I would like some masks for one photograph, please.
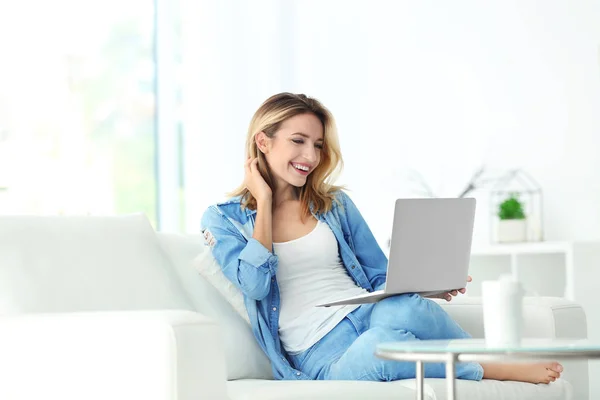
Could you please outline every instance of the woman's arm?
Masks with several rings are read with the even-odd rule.
[[[239,288],[246,296],[255,300],[262,300],[268,295],[272,278],[276,276],[278,261],[277,257],[266,247],[271,240],[271,228],[267,229],[271,213],[264,210],[257,210],[255,230],[254,237],[247,241],[232,223],[214,207],[210,207],[203,215],[201,223],[203,233],[212,251],[213,255],[219,264],[225,276]]]
[[[257,209],[254,232],[253,233],[253,238],[257,240],[267,249],[272,249],[272,201],[269,199],[257,201]]]
[[[257,201],[257,211],[253,236],[250,240],[246,240],[232,223],[214,207],[210,207],[205,213],[201,222],[203,232],[215,258],[219,264],[225,276],[235,284],[246,296],[255,300],[262,300],[269,294],[271,280],[275,278],[278,260],[272,252],[272,190],[266,182],[258,169],[258,158],[248,158],[244,165],[245,174],[244,184]]]
[[[388,259],[381,249],[370,229],[356,206],[347,194],[341,191],[341,200],[345,211],[353,242],[355,254],[374,290],[382,289],[386,279]]]

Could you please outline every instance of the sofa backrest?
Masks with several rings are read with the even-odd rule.
[[[143,214],[116,217],[34,216],[0,216],[0,315],[27,313],[66,312],[109,310],[175,309],[193,310],[191,305],[182,289],[166,255],[160,245],[153,228]]]
[[[125,310],[179,309],[196,311],[213,318],[221,324],[226,352],[228,379],[254,378],[272,379],[271,364],[256,342],[249,326],[211,284],[205,281],[193,266],[192,261],[206,250],[210,254],[201,236],[156,233],[144,214],[105,217],[69,216],[0,216],[0,316],[29,313]]]
[[[193,264],[195,260],[205,262],[216,262],[210,254],[210,248],[204,244],[204,238],[200,235],[186,235],[158,233],[158,238],[165,251],[169,256],[182,285],[195,310],[218,321],[222,329],[226,356],[227,374],[229,380],[242,379],[273,379],[270,362],[255,340],[250,326],[212,285],[202,277]]]

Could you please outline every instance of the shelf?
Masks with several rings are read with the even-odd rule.
[[[572,242],[530,242],[528,243],[500,244],[496,244],[484,246],[474,246],[470,254],[473,256],[513,255],[524,254],[565,254],[572,250]]]

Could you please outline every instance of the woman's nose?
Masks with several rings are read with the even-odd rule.
[[[307,148],[304,155],[307,160],[311,162],[315,162],[317,158],[316,151],[314,147],[315,146],[307,146]]]

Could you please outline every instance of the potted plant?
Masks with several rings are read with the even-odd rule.
[[[500,203],[498,211],[499,222],[498,227],[498,241],[502,243],[513,242],[522,242],[527,240],[527,230],[526,217],[523,206],[516,193],[512,193],[509,197]]]

